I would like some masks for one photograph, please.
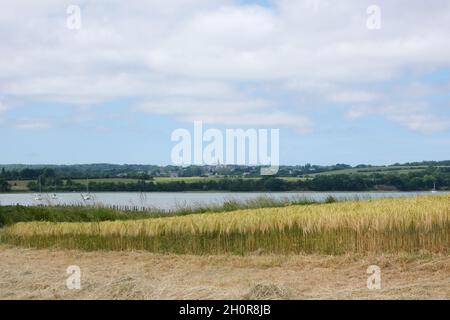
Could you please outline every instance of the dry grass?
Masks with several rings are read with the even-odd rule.
[[[364,201],[355,201],[338,203],[243,210],[226,213],[215,213],[126,221],[116,221],[73,223],[34,222],[18,223],[3,229],[0,235],[1,241],[12,244],[42,248],[54,246],[63,248],[93,250],[105,249],[112,250],[146,250],[154,252],[193,254],[215,254],[232,253],[243,254],[259,250],[268,253],[314,253],[335,254],[375,252],[417,252],[425,250],[436,253],[448,253],[450,238],[450,197],[446,195],[399,199],[388,199]]]
[[[303,255],[282,256],[278,255],[248,256],[189,256],[161,255],[144,252],[95,252],[24,249],[0,246],[0,299],[243,299],[247,298],[260,299],[450,299],[450,255],[370,255],[366,256],[354,255],[333,256]],[[366,271],[368,266],[374,264],[380,266],[382,273],[382,289],[373,291],[367,289],[366,284],[367,276]],[[81,290],[68,290],[65,285],[67,276],[66,269],[68,265],[78,265],[81,269]]]

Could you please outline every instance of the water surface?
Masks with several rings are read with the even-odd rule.
[[[38,201],[35,194],[25,193],[14,193],[0,194],[0,205],[14,205],[18,204],[27,206],[34,205],[96,205],[128,207],[153,208],[171,210],[181,207],[192,207],[211,204],[219,205],[228,200],[244,201],[254,199],[262,196],[277,199],[304,199],[318,201],[324,201],[328,196],[332,196],[339,200],[352,199],[365,199],[388,198],[411,197],[419,195],[431,195],[431,192],[253,192],[249,193],[245,192],[172,192],[138,193],[117,192],[113,193],[91,193],[92,200],[85,201],[80,193],[57,193],[54,200],[51,194],[42,194],[42,200]],[[447,194],[444,192],[438,192],[435,194]]]

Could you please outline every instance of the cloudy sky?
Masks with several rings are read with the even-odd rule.
[[[282,164],[303,164],[307,162],[320,164],[349,163],[387,164],[397,162],[450,159],[450,2],[446,0],[379,0],[288,0],[272,1],[206,0],[130,1],[106,0],[17,0],[0,3],[0,134],[1,140],[0,163],[83,163],[100,162],[170,164],[171,132],[178,128],[192,129],[194,119],[203,121],[207,128],[280,128],[280,160]],[[381,30],[367,28],[368,6],[376,4],[381,10]],[[69,28],[74,11],[66,11],[70,5],[80,6],[80,29]]]

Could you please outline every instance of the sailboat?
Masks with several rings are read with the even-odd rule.
[[[437,192],[436,187],[436,183],[434,183],[434,186],[431,192],[434,193],[436,193]]]
[[[35,200],[37,201],[41,201],[43,200],[42,193],[41,177],[39,175],[38,179],[39,187],[39,194],[36,194],[35,196]]]
[[[56,185],[56,181],[54,184],[54,192],[51,196],[52,201],[53,200],[57,200],[58,198],[56,192],[57,187]]]
[[[86,194],[82,195],[83,199],[86,201],[88,201],[92,199],[92,197],[89,192],[89,180],[87,177],[87,185],[86,185],[87,187]]]

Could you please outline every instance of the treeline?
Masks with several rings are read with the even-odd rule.
[[[11,190],[11,186],[8,182],[8,181],[2,178],[0,178],[0,192],[7,192]]]
[[[188,191],[370,191],[377,190],[392,191],[396,190],[403,191],[411,191],[430,190],[436,185],[437,190],[450,190],[450,168],[435,168],[417,172],[411,172],[407,174],[383,174],[377,173],[369,175],[357,174],[318,175],[313,178],[294,181],[273,177],[255,179],[237,178],[220,178],[212,180],[202,180],[187,182],[182,180],[162,182],[140,180],[135,183],[107,182],[89,182],[89,190],[100,192],[105,191],[113,192],[117,191],[128,192],[165,192]],[[82,192],[86,191],[86,185],[69,181],[57,186],[58,191],[75,191]],[[31,182],[28,187],[35,191],[39,190],[38,182]],[[48,185],[43,187],[43,191],[54,191],[54,186]]]
[[[40,177],[47,180],[58,179],[60,180],[65,179],[84,179],[88,177],[93,179],[98,178],[110,178],[123,176],[128,178],[147,179],[151,177],[148,173],[141,171],[134,171],[141,167],[138,166],[130,168],[126,167],[122,170],[118,169],[107,169],[101,165],[93,165],[82,169],[77,166],[61,166],[55,167],[33,168],[29,168],[9,170],[2,168],[0,172],[0,178],[7,180],[34,180]],[[125,174],[123,170],[125,170]]]
[[[184,177],[215,176],[248,177],[260,177],[260,166],[229,165],[199,166],[192,166],[182,167],[170,165],[164,166],[123,164],[125,165],[107,164],[84,164],[82,165],[0,165],[1,171],[0,178],[7,180],[36,180],[39,176],[52,177],[56,177],[62,179],[84,179],[88,177],[92,179],[105,178],[125,178],[143,179],[148,180],[149,177],[169,177],[173,176]],[[364,164],[353,166],[346,164],[339,164],[323,166],[310,164],[290,166],[280,166],[278,176],[283,177],[302,177],[320,173],[331,172],[344,169],[358,169],[362,172],[387,171],[396,171],[400,167],[404,168],[411,167],[420,168],[450,166],[450,161],[426,161],[401,164],[396,163],[390,166],[376,167]]]
[[[235,165],[221,166],[196,166],[194,165],[185,167],[169,166],[162,167],[138,165],[116,165],[98,164],[96,165],[51,166],[46,167],[34,166],[28,167],[16,166],[6,166],[1,168],[1,176],[7,180],[34,180],[39,177],[48,178],[71,179],[85,179],[88,177],[92,179],[117,178],[130,178],[147,180],[152,177],[202,177],[218,175],[220,176],[243,177],[256,177],[260,176],[261,166],[239,166]],[[279,176],[288,177],[293,177],[351,168],[351,166],[343,164],[338,164],[330,166],[322,166],[307,164],[303,166],[281,166],[279,169]]]
[[[437,190],[450,190],[450,167],[438,166],[432,166],[418,170],[412,170],[407,173],[398,173],[386,171],[361,173],[329,174],[314,175],[300,180],[289,180],[278,177],[249,178],[238,176],[233,176],[201,180],[171,180],[159,182],[155,181],[147,174],[136,175],[137,182],[89,182],[89,189],[96,192],[107,191],[153,192],[160,191],[172,192],[177,191],[355,191],[388,190],[410,191],[421,190],[430,190],[436,185]],[[32,180],[27,186],[32,191],[38,191],[41,187],[43,192],[61,191],[66,192],[81,192],[86,191],[86,184],[73,181],[77,177],[65,176],[53,168],[26,168],[18,171],[9,171],[2,169],[0,173],[0,192],[7,192],[11,190],[11,185],[7,181],[16,180]],[[96,176],[88,176],[92,179]]]

